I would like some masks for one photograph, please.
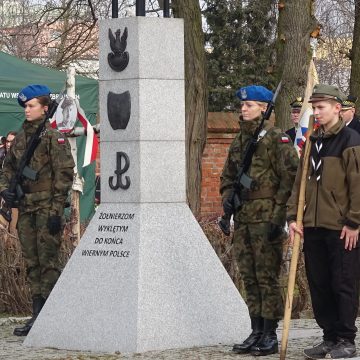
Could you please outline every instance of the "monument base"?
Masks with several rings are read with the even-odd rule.
[[[128,353],[155,350],[224,344],[232,344],[245,338],[251,332],[247,308],[240,295],[188,207],[185,203],[109,203],[100,205],[52,292],[23,345],[35,347],[49,347],[62,349]]]

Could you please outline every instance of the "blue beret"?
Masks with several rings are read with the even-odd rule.
[[[245,101],[254,101],[267,102],[267,103],[271,102],[271,101],[273,97],[273,93],[269,90],[263,86],[251,85],[252,86],[243,87],[239,89],[236,91],[236,95],[240,100]]]
[[[51,91],[46,85],[28,85],[28,86],[24,88],[19,92],[18,97],[18,103],[23,107],[25,107],[25,103],[30,100],[37,97],[42,96],[50,95]]]

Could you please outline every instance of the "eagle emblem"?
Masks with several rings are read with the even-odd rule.
[[[242,88],[240,92],[241,92],[241,96],[242,100],[245,100],[247,97],[247,93],[245,88]]]
[[[123,71],[127,66],[129,62],[129,53],[126,51],[128,32],[127,27],[125,27],[124,32],[120,38],[121,31],[119,29],[115,31],[115,38],[110,28],[109,33],[110,47],[112,52],[108,54],[108,62],[111,68],[116,71],[119,72]]]

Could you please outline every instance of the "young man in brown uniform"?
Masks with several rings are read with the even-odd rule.
[[[297,211],[302,164],[300,164],[291,196],[288,202],[287,218],[289,225],[291,239],[293,240],[295,231],[304,236],[304,250],[306,270],[315,318],[318,324],[323,330],[323,342],[304,351],[305,356],[312,358],[329,358],[336,359],[353,357],[356,353],[354,341],[357,329],[355,323],[358,309],[359,291],[359,271],[360,267],[358,241],[360,218],[360,137],[358,133],[346,126],[340,115],[342,109],[341,104],[346,97],[334,86],[317,84],[310,99],[314,114],[320,126],[310,138],[311,148],[308,175],[306,180],[305,206],[302,229],[297,228],[295,221]]]

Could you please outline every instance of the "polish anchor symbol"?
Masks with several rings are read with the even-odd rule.
[[[110,176],[109,179],[109,185],[112,190],[116,190],[120,188],[124,190],[128,189],[129,188],[131,183],[130,178],[129,176],[125,176],[125,184],[123,181],[123,174],[126,173],[130,166],[130,160],[127,154],[123,152],[117,152],[116,155],[116,169],[114,172],[116,176],[116,181],[114,185],[114,180],[115,176]],[[124,159],[124,165],[122,168],[122,163],[123,163],[122,159]]]

